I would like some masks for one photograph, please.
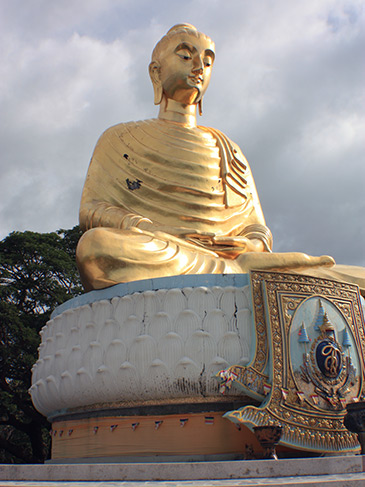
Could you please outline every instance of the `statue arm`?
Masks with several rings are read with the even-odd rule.
[[[254,244],[257,250],[252,251],[256,251],[272,252],[273,240],[272,234],[269,228],[267,227],[258,194],[252,173],[248,163],[242,154],[238,146],[235,147],[237,151],[245,161],[247,164],[247,181],[250,189],[250,193],[252,204],[252,210],[247,220],[247,224],[239,231],[238,236],[247,238],[248,240]]]
[[[172,236],[179,238],[197,238],[207,245],[213,245],[214,233],[201,232],[190,228],[180,227],[173,227],[162,225],[147,218],[131,212],[126,208],[103,201],[88,199],[87,195],[88,191],[88,187],[86,183],[80,209],[79,219],[81,228],[84,232],[92,228],[101,227],[106,227],[127,230],[136,228],[144,232],[161,236],[165,233],[165,238],[169,239]]]
[[[138,227],[142,222],[144,223],[151,224],[152,222],[148,219],[136,214],[129,212],[124,208],[112,205],[106,202],[91,201],[91,202],[81,204],[79,217],[81,230],[85,231],[97,227],[108,227],[120,229],[130,229],[134,227]]]
[[[105,227],[128,230],[139,226],[142,222],[150,224],[153,223],[149,219],[137,214],[127,207],[123,202],[121,187],[118,181],[123,180],[124,174],[123,158],[120,156],[125,148],[118,146],[120,142],[118,135],[126,124],[120,124],[106,130],[99,139],[96,145],[88,170],[86,180],[84,185],[80,207],[79,217],[80,227],[84,232],[92,228],[101,227]]]
[[[241,224],[229,236],[216,236],[214,239],[214,244],[231,247],[228,252],[234,254],[246,252],[272,252],[272,235],[269,229],[266,225],[253,176],[249,165],[245,157],[242,153],[238,145],[233,142],[221,132],[215,129],[206,129],[215,135],[221,157],[222,165],[222,177],[226,184],[225,188],[226,194],[226,204],[234,203],[235,198],[242,196],[247,199],[247,204],[242,211],[242,217]]]
[[[106,202],[98,201],[92,201],[88,202],[82,201],[80,208],[80,212],[79,219],[81,228],[84,232],[92,228],[101,227],[106,227],[127,230],[135,228],[148,233],[168,236],[173,236],[179,238],[197,238],[207,245],[213,245],[214,233],[201,232],[184,227],[174,228],[153,222],[148,218],[133,213],[122,207],[112,205]]]

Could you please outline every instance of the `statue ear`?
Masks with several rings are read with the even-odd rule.
[[[160,78],[160,66],[158,62],[154,61],[152,61],[149,65],[149,74],[153,85],[154,93],[154,103],[155,105],[159,105],[161,103],[162,99],[163,92],[162,85]]]

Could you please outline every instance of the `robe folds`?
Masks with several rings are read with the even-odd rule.
[[[90,165],[82,197],[80,212],[80,224],[83,230],[101,226],[123,228],[124,215],[139,215],[150,220],[157,226],[169,226],[171,230],[184,228],[221,235],[237,235],[250,224],[266,225],[251,172],[247,162],[238,147],[219,131],[202,127],[189,128],[180,124],[156,119],[120,124],[107,130],[98,141]]]

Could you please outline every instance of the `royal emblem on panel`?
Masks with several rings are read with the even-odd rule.
[[[305,397],[325,409],[344,409],[349,398],[357,395],[358,383],[357,371],[353,361],[358,365],[357,355],[353,349],[353,341],[345,321],[339,313],[335,320],[339,329],[332,323],[325,308],[332,305],[327,300],[314,298],[309,304],[313,309],[313,300],[317,306],[316,314],[312,323],[310,335],[304,320],[301,324],[298,334],[298,341],[303,349],[302,362],[299,369],[294,371],[294,376],[299,388],[307,391]]]

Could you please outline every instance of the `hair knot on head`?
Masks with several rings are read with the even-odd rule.
[[[164,47],[169,40],[175,36],[181,34],[185,34],[193,36],[199,38],[203,38],[207,40],[211,45],[213,52],[215,48],[214,43],[209,37],[202,33],[197,30],[196,27],[191,24],[185,23],[177,24],[170,28],[166,34],[160,40],[156,45],[152,53],[152,61],[159,62],[161,53]]]
[[[177,31],[181,32],[182,30],[193,31],[197,32],[197,31],[196,27],[191,24],[185,23],[181,24],[177,24],[170,28],[167,33],[166,35],[173,33],[176,31]]]

